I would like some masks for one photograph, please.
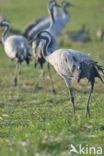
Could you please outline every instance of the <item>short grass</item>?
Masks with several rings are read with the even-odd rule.
[[[104,147],[104,87],[100,81],[96,81],[95,90],[92,96],[91,103],[91,117],[86,119],[84,111],[85,107],[85,103],[88,93],[89,88],[88,84],[85,80],[79,85],[74,82],[73,83],[75,95],[76,109],[76,114],[75,118],[73,118],[71,105],[69,99],[68,92],[62,79],[58,76],[56,72],[52,69],[57,94],[53,95],[51,91],[51,86],[46,66],[45,68],[45,76],[43,80],[39,75],[40,71],[35,69],[34,68],[34,63],[33,59],[28,67],[23,62],[22,67],[22,73],[20,77],[20,83],[18,87],[13,87],[13,80],[15,73],[15,62],[9,60],[6,56],[2,47],[0,49],[0,156],[60,156],[79,155],[74,153],[70,154],[70,144],[74,144],[77,148],[81,143],[85,148],[85,146]],[[71,0],[71,2],[75,4],[75,7],[70,9],[71,19],[65,30],[74,30],[80,28],[81,25],[84,24],[90,29],[92,40],[91,42],[84,44],[70,41],[61,36],[63,43],[63,47],[67,47],[84,51],[90,54],[95,60],[99,61],[101,65],[104,65],[104,41],[98,41],[96,38],[96,31],[100,28],[104,27],[104,21],[103,17],[104,13],[104,0],[86,0],[88,1],[80,0]],[[40,0],[36,1],[30,0],[0,0],[0,14],[8,18],[12,23],[13,27],[17,28],[21,30],[30,22],[36,18],[42,15],[47,15],[47,11],[46,6],[49,0]],[[92,153],[91,156],[95,154]]]

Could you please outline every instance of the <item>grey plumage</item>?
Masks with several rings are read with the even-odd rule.
[[[7,20],[3,20],[0,22],[0,26],[5,28],[5,30],[2,35],[2,44],[3,42],[5,52],[8,57],[13,60],[14,59],[15,59],[17,63],[16,67],[17,65],[16,70],[16,75],[14,81],[15,81],[15,85],[17,85],[19,72],[19,67],[22,61],[26,61],[27,64],[29,64],[31,55],[30,53],[30,49],[28,41],[26,38],[20,35],[14,35],[8,36],[8,33],[10,29],[10,24]]]
[[[51,34],[52,35],[50,48],[52,51],[56,49],[57,45],[57,43],[56,36],[58,31],[56,30],[59,29],[58,25],[59,25],[58,21],[55,20],[54,12],[54,8],[60,7],[62,6],[59,6],[55,0],[52,0],[49,2],[48,9],[50,17],[50,23],[48,28],[47,31],[44,31],[44,35],[45,35],[50,38],[50,35],[49,37],[47,32],[50,32]],[[41,49],[42,49],[41,47],[43,46],[44,42],[45,41],[41,42],[41,46],[39,47],[38,48],[37,52],[35,51],[35,47],[37,46],[34,41],[32,43],[33,55],[35,58],[35,67],[39,64],[41,68],[42,69],[43,69],[43,65],[45,62],[45,60],[43,56],[42,55]],[[49,73],[51,81],[52,83],[52,87],[53,85],[53,81],[51,75],[49,64],[48,63],[48,68],[50,75]],[[55,91],[54,87],[53,89],[52,89],[54,93]]]
[[[74,98],[73,89],[72,91],[71,82],[71,78],[74,78],[78,83],[83,78],[87,78],[91,85],[91,87],[89,95],[87,100],[86,107],[85,112],[86,110],[86,114],[90,115],[90,107],[89,107],[91,95],[92,94],[95,82],[95,78],[98,77],[104,84],[104,82],[101,77],[99,71],[103,73],[104,75],[104,70],[98,63],[94,61],[91,57],[84,53],[76,50],[68,49],[61,49],[54,51],[51,53],[48,52],[48,47],[50,44],[49,38],[48,37],[43,35],[41,31],[37,36],[35,40],[36,40],[38,46],[41,40],[45,40],[42,52],[45,60],[52,65],[60,76],[65,80],[67,88],[69,89],[70,97],[72,103],[73,109],[74,114],[75,113]],[[51,38],[51,33],[50,36]],[[36,49],[37,51],[37,46]],[[48,33],[49,35],[49,32]]]
[[[50,16],[46,17],[41,17],[30,24],[25,28],[23,35],[30,40],[32,40],[37,33],[43,30],[45,30],[49,28],[50,24]],[[59,20],[61,15],[60,10],[59,11],[57,7],[56,10],[54,8],[53,13],[54,11],[53,15],[55,19],[55,23],[59,23]],[[51,0],[49,2],[49,4],[51,4],[55,2],[56,4],[56,1],[54,0],[51,1]],[[58,33],[59,30],[58,28],[58,31],[54,32],[57,33]],[[48,7],[49,9],[49,6]]]
[[[41,28],[41,26],[38,28],[34,28],[37,27],[38,25],[42,25],[39,23],[42,23],[42,21],[44,25],[45,23],[47,24],[43,26],[43,29],[46,29],[49,25],[49,19],[46,18],[48,17],[40,17],[40,18],[34,21],[30,24],[28,24],[24,30],[23,35],[25,37],[30,41],[33,39],[34,35],[33,34],[40,32]],[[35,31],[35,29],[36,29],[36,30]],[[38,31],[38,29],[39,29],[39,30]]]
[[[65,0],[63,0],[61,4],[63,11],[61,23],[63,26],[64,28],[65,26],[69,21],[70,19],[70,13],[69,15],[68,9],[69,7],[73,7],[74,5]]]
[[[57,27],[55,26],[54,30],[56,35],[60,35],[62,31],[65,26],[69,21],[70,19],[70,15],[68,11],[67,12],[67,8],[72,7],[70,6],[74,6],[72,4],[64,0],[63,0],[61,4],[62,9],[61,7],[61,9],[57,7],[55,9],[54,7],[53,14],[55,21],[56,24],[57,22]],[[32,40],[36,34],[40,32],[41,31],[48,29],[50,25],[50,16],[46,17],[41,17],[37,19],[30,24],[28,24],[24,30],[23,34],[28,40]],[[54,1],[56,4],[56,0],[50,0],[51,1],[48,3],[53,3],[51,2]]]
[[[62,1],[61,5],[62,9],[61,7],[62,15],[60,12],[59,7],[58,9],[57,4],[55,0],[53,0],[49,2],[49,6],[48,7],[50,16],[50,20],[49,24],[50,23],[47,30],[46,28],[45,30],[51,33],[51,43],[49,47],[50,48],[49,52],[52,51],[54,51],[57,47],[57,43],[56,36],[61,33],[61,32],[68,21],[69,21],[70,17],[70,16],[67,10],[68,7],[75,6],[70,3],[64,0]],[[34,54],[36,59],[35,66],[37,66],[37,64],[40,64],[41,67],[43,67],[43,65],[45,62],[45,61],[41,54],[41,49],[42,45],[40,47],[38,51],[37,49],[37,53],[34,51],[35,47],[36,46],[34,42],[33,41],[33,45],[32,45],[34,53],[33,51],[33,55]],[[48,36],[47,32],[44,31],[44,37],[45,35],[49,37],[49,34]],[[56,7],[56,12],[54,13],[53,7],[55,9]],[[41,32],[43,29],[40,30],[40,31]],[[42,44],[44,43],[40,43]]]

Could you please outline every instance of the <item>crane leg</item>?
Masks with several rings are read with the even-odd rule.
[[[47,67],[49,72],[49,76],[51,81],[52,89],[53,93],[56,94],[56,91],[54,86],[54,82],[53,81],[51,72],[49,63],[48,62]]]
[[[19,62],[17,62],[16,65],[16,74],[14,80],[14,85],[17,86],[18,84],[19,78],[19,74],[20,70],[19,72],[20,66]]]
[[[91,87],[89,95],[87,99],[87,101],[85,110],[86,118],[88,114],[89,118],[90,116],[90,109],[89,105],[90,103],[91,95],[93,91],[94,84],[91,84]]]
[[[43,67],[43,66],[42,62],[40,65],[41,69],[40,76],[42,79],[44,78],[45,74]]]
[[[75,109],[74,100],[74,96],[73,92],[70,81],[68,78],[64,77],[63,77],[66,83],[66,85],[69,90],[69,94],[72,105],[73,113],[75,116]]]

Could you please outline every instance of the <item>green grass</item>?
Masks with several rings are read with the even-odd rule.
[[[74,144],[77,148],[81,144],[84,146],[104,147],[104,87],[99,80],[96,82],[95,89],[91,101],[91,118],[86,118],[84,110],[85,108],[85,104],[88,93],[89,86],[86,80],[82,81],[81,85],[79,85],[74,82],[73,83],[75,95],[76,109],[76,114],[75,118],[73,118],[70,101],[69,102],[68,92],[62,79],[58,76],[56,72],[52,69],[57,94],[53,95],[51,91],[51,86],[46,66],[45,68],[45,78],[42,80],[39,76],[39,71],[34,69],[33,60],[28,67],[23,62],[22,67],[22,73],[20,77],[20,83],[18,87],[13,87],[13,80],[15,72],[15,61],[10,61],[5,54],[3,49],[1,46],[0,51],[0,156],[68,156],[72,154],[69,153],[70,149],[70,144]],[[104,27],[104,22],[103,18],[104,12],[104,0],[89,0],[85,1],[81,0],[69,0],[77,6],[70,9],[71,17],[70,25],[69,23],[64,31],[78,29],[84,23],[90,30],[92,38],[91,42],[85,44],[69,41],[62,37],[61,38],[64,43],[63,47],[76,49],[84,51],[88,53],[96,60],[100,62],[100,64],[104,65],[104,41],[101,42],[96,40],[96,31],[100,28]],[[46,7],[48,0],[43,1],[43,0],[34,1],[32,0],[0,0],[0,14],[3,15],[9,19],[14,27],[22,30],[27,24],[36,18],[42,15],[47,15],[47,11]],[[73,152],[72,156],[76,155]]]

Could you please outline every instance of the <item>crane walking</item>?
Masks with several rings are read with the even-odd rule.
[[[59,75],[65,80],[67,88],[69,89],[70,97],[73,108],[73,112],[75,115],[74,97],[73,91],[71,85],[71,78],[74,78],[78,83],[83,78],[87,78],[91,85],[91,87],[87,101],[85,111],[87,113],[85,114],[90,116],[90,107],[89,107],[91,95],[93,91],[95,82],[95,78],[98,77],[104,84],[104,82],[101,77],[99,71],[101,71],[104,75],[104,70],[98,63],[94,61],[91,57],[84,53],[76,50],[70,49],[61,49],[53,51],[49,51],[49,47],[51,43],[51,39],[50,41],[51,35],[48,31],[47,33],[50,37],[50,38],[47,37],[49,36],[44,36],[44,31],[39,33],[38,33],[36,38],[35,39],[36,45],[37,43],[36,50],[37,52],[37,48],[42,40],[44,40],[44,44],[42,48],[42,54],[45,60],[52,65]]]
[[[55,21],[54,10],[54,8],[58,8],[58,7],[60,8],[61,6],[57,4],[58,3],[54,0],[50,0],[48,7],[49,14],[50,20],[50,24],[48,29],[45,29],[50,32],[52,37],[51,40],[50,48],[52,52],[53,51],[56,49],[57,45],[56,34],[57,36],[57,27],[59,30],[58,25],[59,25],[57,21]],[[43,65],[45,62],[45,60],[43,56],[42,55],[42,50],[41,48],[44,43],[43,42],[45,41],[43,41],[39,44],[41,45],[39,49],[39,46],[36,52],[35,49],[36,45],[37,47],[36,42],[35,43],[33,38],[32,47],[33,51],[33,55],[35,59],[35,67],[39,64],[41,68],[43,74]],[[51,73],[49,64],[47,65],[48,69],[50,78],[52,86],[52,90],[54,94],[55,92],[54,86],[53,82],[52,75]],[[46,35],[48,35],[46,31],[44,31],[44,35],[48,36]],[[49,36],[48,37],[49,39]]]
[[[61,4],[63,11],[62,18],[61,23],[62,21],[63,28],[70,20],[70,14],[67,9],[67,8],[71,7],[75,6],[74,5],[70,3],[65,0],[63,0]]]
[[[50,19],[49,17],[50,22],[48,23],[50,23],[48,27],[48,29],[44,29],[45,30],[46,30],[50,32],[52,37],[52,41],[50,45],[50,50],[53,51],[57,48],[57,43],[56,36],[59,35],[66,24],[69,21],[70,17],[70,16],[67,10],[68,7],[75,6],[70,3],[64,0],[62,1],[61,6],[60,6],[57,4],[56,0],[50,0],[48,7],[49,15]],[[33,54],[35,58],[36,62],[35,60],[35,66],[37,66],[37,64],[40,64],[41,70],[43,67],[44,62],[45,64],[45,59],[42,57],[41,52],[41,47],[38,51],[37,49],[37,53],[34,51],[35,47],[36,46],[34,42],[32,43],[33,53]],[[60,7],[61,7],[62,13],[61,15],[59,8],[60,10]],[[43,29],[41,29],[40,31],[41,32]],[[55,9],[57,10],[54,10]],[[46,34],[47,36],[47,33]]]
[[[24,37],[20,35],[14,35],[8,36],[9,31],[11,26],[10,27],[10,23],[6,20],[1,20],[0,22],[0,26],[4,28],[5,28],[4,33],[3,31],[2,37],[1,39],[4,46],[4,49],[7,56],[12,60],[14,60],[15,59],[17,63],[16,64],[16,74],[14,80],[15,87],[18,83],[19,72],[20,64],[23,62],[21,61],[26,61],[27,64],[29,64],[31,56],[30,51],[30,47],[27,39]]]
[[[70,17],[70,15],[67,10],[68,7],[73,6],[72,4],[64,0],[63,0],[61,4],[61,7],[63,8],[55,7],[53,11],[53,15],[55,20],[55,24],[56,22],[57,24],[58,25],[56,31],[54,32],[58,35],[60,34],[67,22],[68,24]],[[36,20],[30,24],[26,26],[25,30],[24,30],[23,34],[28,40],[32,40],[37,33],[44,30],[48,29],[50,25],[50,16],[46,17],[41,17]],[[48,3],[53,4],[51,3],[56,3],[56,0],[50,0],[50,2]]]

